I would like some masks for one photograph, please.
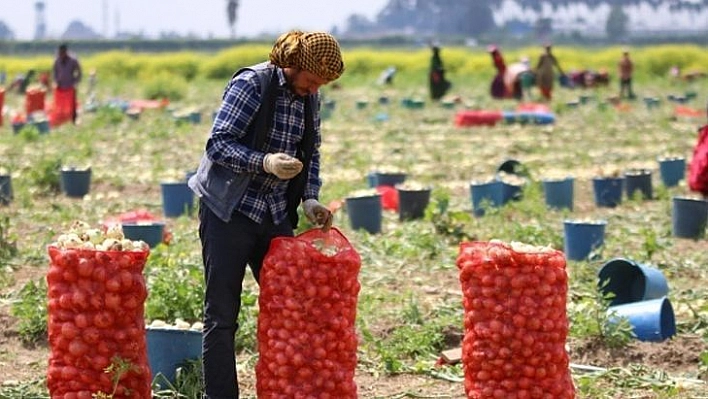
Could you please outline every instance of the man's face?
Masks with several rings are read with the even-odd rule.
[[[316,93],[320,87],[329,82],[308,71],[300,69],[294,68],[293,67],[288,75],[288,82],[293,93],[300,96],[304,96]]]

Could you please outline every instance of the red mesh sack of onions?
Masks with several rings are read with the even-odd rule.
[[[273,399],[312,398],[357,399],[357,388],[354,377],[357,360],[357,338],[355,330],[356,309],[360,285],[357,279],[361,264],[360,256],[339,230],[333,228],[325,233],[320,229],[313,229],[294,237],[280,237],[273,240],[264,260],[260,275],[259,314],[257,330],[259,357],[256,367],[257,397]]]
[[[151,375],[147,358],[144,318],[144,302],[147,296],[146,284],[142,273],[150,248],[143,242],[124,239],[120,225],[107,231],[89,228],[85,223],[75,222],[68,233],[63,234],[48,247],[50,266],[46,277],[48,286],[48,334],[50,351],[47,383],[52,399],[89,399],[100,394],[113,394],[112,398],[151,398]]]
[[[461,244],[457,260],[463,293],[464,317],[464,334],[462,352],[466,396],[471,399],[496,398],[514,399],[541,398],[555,399],[574,398],[575,392],[569,370],[569,359],[565,346],[568,330],[566,307],[567,282],[566,263],[562,252],[545,247],[537,247],[519,243],[487,242],[466,242]]]

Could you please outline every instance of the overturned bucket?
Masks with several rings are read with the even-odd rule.
[[[664,296],[660,298],[649,300],[636,302],[609,307],[607,311],[611,321],[614,316],[626,317],[632,327],[634,335],[641,341],[660,342],[665,340],[675,335],[676,331],[675,318],[673,308],[668,298]]]
[[[613,293],[614,297],[611,301],[610,305],[616,305],[659,298],[667,295],[669,290],[667,281],[661,270],[634,261],[622,258],[616,258],[605,263],[598,273],[599,283],[600,287],[604,294]]]

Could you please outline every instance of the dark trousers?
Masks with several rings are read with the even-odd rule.
[[[625,97],[625,91],[627,92],[626,97],[629,98],[634,98],[634,94],[632,88],[632,80],[631,78],[627,78],[625,79],[621,79],[620,82],[620,97]]]
[[[231,221],[227,223],[218,218],[205,204],[201,203],[199,209],[200,224],[199,233],[202,245],[202,254],[204,266],[205,284],[203,345],[203,365],[205,388],[204,399],[239,399],[234,342],[241,302],[242,283],[246,272],[246,265],[249,265],[257,282],[261,265],[270,244],[271,239],[278,236],[293,236],[293,231],[287,219],[279,225],[274,225],[269,215],[260,225],[236,211],[232,216]]]

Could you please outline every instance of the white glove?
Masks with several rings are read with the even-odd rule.
[[[284,153],[269,153],[265,155],[263,162],[263,167],[266,173],[271,173],[281,179],[286,180],[293,178],[302,170],[303,166],[301,161]]]
[[[308,199],[303,202],[302,207],[305,215],[311,223],[317,225],[321,225],[324,232],[327,232],[330,228],[332,224],[333,218],[331,211],[325,206],[320,203],[314,199]]]

